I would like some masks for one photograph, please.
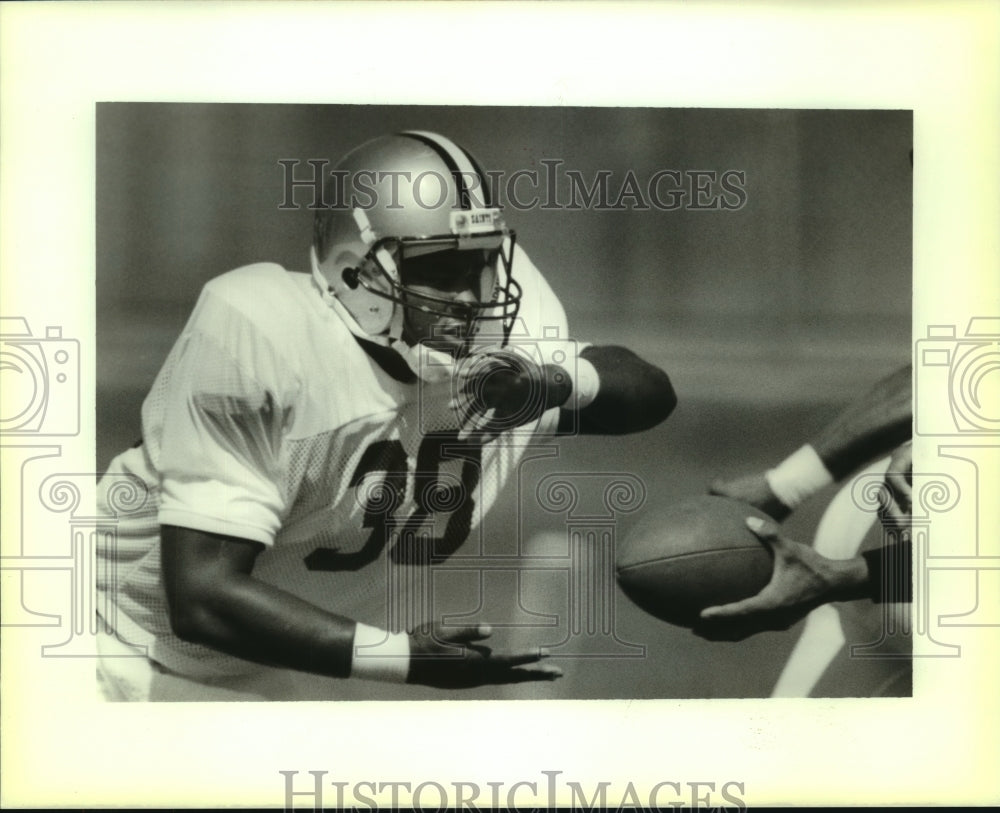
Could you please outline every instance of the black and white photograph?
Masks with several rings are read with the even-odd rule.
[[[1000,471],[1000,261],[996,252],[1000,9],[988,2],[847,4],[534,2],[188,3],[0,3],[0,524],[1,804],[13,808],[522,809],[996,804],[999,551],[994,498]]]
[[[903,110],[736,110],[145,104],[108,103],[97,110],[97,443],[102,482],[97,503],[117,524],[97,548],[101,692],[115,700],[664,698],[909,696],[909,564],[902,515],[909,509],[901,460],[897,492],[887,462],[910,438],[912,112]],[[899,513],[849,495],[857,472],[886,486]]]

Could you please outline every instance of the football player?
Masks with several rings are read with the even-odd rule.
[[[628,433],[653,427],[673,411],[675,397],[667,375],[623,348],[587,346],[569,340],[564,309],[492,199],[487,176],[466,150],[439,134],[412,131],[374,139],[351,152],[332,173],[323,194],[329,205],[316,213],[309,275],[261,262],[210,280],[142,406],[142,442],[115,458],[99,487],[100,510],[118,524],[99,546],[103,657],[100,672],[108,696],[134,699],[267,696],[255,680],[273,667],[342,678],[366,678],[450,688],[554,679],[560,670],[540,663],[545,652],[495,651],[483,644],[489,627],[447,628],[436,622],[428,601],[429,568],[466,546],[534,438],[561,433]],[[142,509],[118,516],[116,490],[138,485],[149,494]]]

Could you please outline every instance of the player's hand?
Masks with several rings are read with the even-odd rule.
[[[571,385],[565,371],[553,365],[540,365],[524,355],[510,350],[492,350],[473,354],[462,360],[457,369],[453,381],[453,396],[449,406],[459,412],[461,426],[458,436],[459,440],[470,438],[483,443],[493,440],[503,432],[537,420],[545,411],[566,401],[571,393]]]
[[[791,514],[791,509],[783,503],[772,491],[763,472],[747,475],[729,480],[717,479],[711,483],[708,490],[710,494],[733,498],[749,504],[781,522]]]
[[[893,453],[885,477],[885,483],[889,492],[887,502],[881,506],[879,513],[882,525],[908,529],[911,521],[912,507],[912,441],[907,441]]]
[[[547,665],[536,665],[549,654],[540,648],[516,652],[500,653],[481,643],[492,634],[487,624],[447,631],[437,624],[422,627],[410,632],[410,665],[407,682],[448,689],[470,688],[485,685],[508,684],[532,681],[550,681],[561,677],[562,673],[558,667]]]
[[[780,535],[776,523],[749,516],[746,521],[748,528],[773,552],[774,564],[771,580],[760,593],[744,600],[703,610],[700,621],[693,628],[694,633],[710,640],[740,640],[762,631],[786,630],[822,603],[850,597],[851,590],[865,581],[867,568],[862,559],[837,561],[826,558],[808,546]]]

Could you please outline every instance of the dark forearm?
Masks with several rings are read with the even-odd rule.
[[[677,399],[667,374],[659,368],[644,361],[627,349],[614,346],[591,346],[582,351],[581,356],[593,365],[600,379],[598,394],[592,403],[580,410],[577,416],[564,415],[559,427],[563,432],[574,425],[581,434],[624,434],[646,430],[658,425],[670,415],[677,403]]]
[[[181,629],[189,639],[235,656],[260,663],[345,678],[350,672],[354,622],[326,612],[286,592],[248,576],[228,579],[182,613]]]
[[[868,577],[866,594],[876,602],[912,602],[912,547],[910,542],[898,542],[861,554],[867,566]]]
[[[911,573],[912,549],[909,541],[885,545],[876,549],[864,552],[850,559],[827,561],[826,579],[830,589],[829,601],[845,601],[866,598],[876,602],[910,602],[912,598],[912,577]]]
[[[285,591],[255,579],[249,572],[234,572],[225,552],[231,540],[185,529],[164,527],[164,546],[172,546],[162,559],[173,630],[179,637],[255,662],[337,677],[347,677],[351,670],[354,621],[329,613]],[[191,534],[196,534],[202,547],[191,550]]]
[[[834,479],[839,481],[860,466],[892,450],[912,435],[912,403],[911,366],[907,365],[874,386],[863,398],[853,404],[811,440],[811,444]]]

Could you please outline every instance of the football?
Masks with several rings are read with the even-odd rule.
[[[696,623],[701,609],[744,599],[757,593],[770,581],[773,556],[768,548],[745,525],[746,518],[752,516],[769,519],[764,513],[742,502],[730,498],[704,495],[685,500],[646,512],[618,543],[616,554],[616,572],[618,583],[627,597],[645,612],[673,624],[689,627]]]

